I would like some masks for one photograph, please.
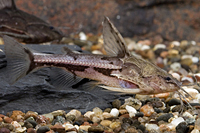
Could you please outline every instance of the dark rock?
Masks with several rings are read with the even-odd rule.
[[[144,115],[144,113],[143,112],[139,112],[134,115],[137,117],[143,117]]]
[[[39,127],[37,131],[37,133],[44,133],[50,131],[50,128],[47,126],[41,126],[43,127]]]
[[[170,110],[170,106],[167,106],[163,111],[164,113],[168,113]]]
[[[172,116],[173,118],[173,114],[169,113],[165,114],[164,114],[160,116],[155,120],[157,121],[161,121],[162,120],[166,122],[168,122],[168,121]]]
[[[84,118],[83,117],[79,117],[79,118],[75,120],[74,125],[79,125],[79,126],[83,124],[84,122]]]
[[[123,123],[127,123],[131,125],[133,122],[134,121],[130,118],[123,118],[122,121]]]
[[[144,132],[146,128],[144,125],[140,124],[138,127],[138,129],[139,129]]]
[[[35,129],[33,128],[28,128],[27,131],[27,133],[36,133]]]
[[[33,128],[33,126],[30,122],[26,121],[25,120],[24,127],[26,127],[28,129],[29,128]]]
[[[115,108],[119,109],[119,108],[121,105],[121,101],[118,99],[114,100],[112,103],[112,107]]]
[[[56,125],[54,124],[59,123],[64,124],[65,120],[64,117],[60,116],[55,116],[57,117],[53,120],[52,125]],[[67,118],[66,120],[68,120]],[[74,115],[74,117],[75,117],[75,116]]]
[[[158,108],[154,108],[154,111],[157,113],[162,113],[163,111],[163,110]]]
[[[185,107],[180,105],[176,105],[176,106],[172,108],[172,112],[179,112],[179,113],[186,110],[186,108]]]
[[[186,133],[187,132],[189,128],[187,126],[186,122],[183,122],[179,123],[176,127],[176,133]]]
[[[169,106],[178,105],[180,105],[180,103],[181,105],[180,100],[176,99],[171,99],[168,103]]]
[[[10,112],[14,110],[19,110],[23,112],[32,111],[37,112],[40,114],[44,114],[48,112],[52,112],[53,111],[63,109],[61,110],[69,111],[74,108],[84,113],[89,110],[91,110],[95,107],[98,107],[102,109],[106,108],[111,107],[111,103],[114,99],[118,99],[122,100],[127,98],[130,96],[125,96],[121,97],[120,95],[113,95],[113,92],[101,91],[101,89],[93,89],[92,91],[80,86],[81,87],[75,88],[67,88],[63,90],[57,89],[48,83],[50,68],[44,68],[32,73],[21,79],[11,86],[7,83],[3,73],[5,71],[5,67],[0,70],[0,99],[0,113],[5,114],[6,112]],[[57,45],[26,45],[30,48],[40,52],[53,53],[58,54],[62,54],[61,49],[65,46],[70,47],[68,48],[82,52],[79,46]],[[0,49],[4,49],[2,45],[0,45]],[[4,54],[1,51],[0,54]],[[86,107],[86,103],[89,103]]]
[[[37,124],[35,120],[28,119],[26,120],[27,122],[32,124],[33,128],[35,128]]]

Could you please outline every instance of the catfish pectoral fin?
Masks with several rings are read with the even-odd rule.
[[[64,68],[51,68],[50,75],[50,82],[49,80],[50,84],[51,84],[58,89],[64,89],[68,87],[71,87],[81,81],[83,78],[76,76],[73,74],[69,72]]]

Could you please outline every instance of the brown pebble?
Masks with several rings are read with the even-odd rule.
[[[129,118],[130,117],[129,114],[124,114],[119,117]]]
[[[44,124],[49,123],[45,116],[41,115],[38,115],[36,119],[36,122],[40,124],[41,123],[46,123]]]
[[[1,114],[0,113],[0,117],[2,118],[6,115]]]
[[[0,122],[3,122],[3,118],[0,117]]]
[[[27,133],[35,133],[37,132],[33,129],[35,128],[28,128],[27,131]]]
[[[160,55],[162,58],[166,58],[168,55],[168,51],[164,51],[160,53]]]
[[[154,112],[154,110],[152,106],[148,105],[145,105],[140,108],[140,112],[143,112],[145,117],[146,115],[147,117],[151,116]]]
[[[6,123],[10,123],[14,120],[13,119],[8,117],[9,116],[5,116],[4,118],[4,122]]]
[[[0,131],[0,133],[10,133],[10,130],[6,128],[1,128]]]
[[[14,110],[12,113],[11,117],[9,118],[11,118],[15,121],[19,120],[17,119],[19,118],[24,119],[25,113],[21,112],[23,111]],[[20,116],[21,116],[21,117],[20,118]]]
[[[127,129],[126,128],[125,133],[138,133],[138,131],[133,127],[131,127]]]
[[[52,130],[56,132],[63,133],[65,133],[65,127],[61,126],[63,125],[57,124],[53,126],[52,125],[51,130]]]
[[[37,113],[32,111],[28,111],[25,115],[24,118],[26,119],[30,117],[34,117],[32,118],[36,119],[38,115]]]

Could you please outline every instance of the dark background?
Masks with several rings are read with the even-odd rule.
[[[177,41],[185,40],[192,41],[190,40],[200,41],[200,0],[94,0],[28,0],[30,1],[22,0],[15,0],[16,4],[18,8],[35,15],[50,23],[64,32],[66,36],[77,33],[83,30],[86,34],[89,33],[97,34],[102,32],[101,26],[104,16],[108,16],[122,34],[124,36],[129,37],[133,37],[137,40],[142,39],[150,39],[155,43],[159,43],[163,41],[168,41],[179,40]]]

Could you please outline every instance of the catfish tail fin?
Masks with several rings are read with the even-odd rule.
[[[31,62],[32,64],[34,57],[33,59],[33,54],[30,49],[29,49],[25,46],[21,44],[12,38],[5,35],[4,37],[3,35],[4,44],[5,49],[4,49],[7,61],[7,65],[5,75],[6,73],[6,77],[8,77],[8,83],[11,84],[15,83],[15,82],[29,73],[35,67],[31,67]]]

